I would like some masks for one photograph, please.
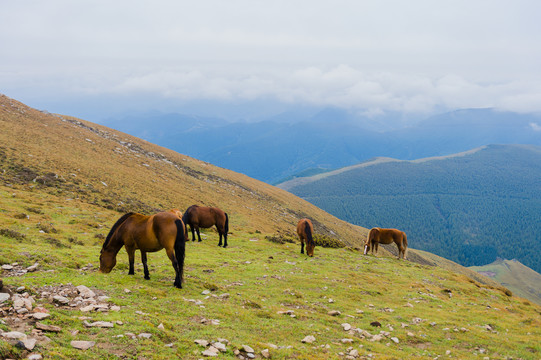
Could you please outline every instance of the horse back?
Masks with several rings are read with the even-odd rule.
[[[311,238],[312,237],[313,231],[313,226],[310,220],[308,219],[302,219],[298,222],[297,229],[297,233],[300,238],[307,239],[309,234]]]
[[[397,229],[380,229],[381,235],[380,239],[380,243],[385,244],[396,243],[402,243],[405,236],[404,232],[401,231]]]

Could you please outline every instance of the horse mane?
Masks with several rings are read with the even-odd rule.
[[[309,222],[307,220],[305,223],[305,232],[307,239],[307,245],[315,245]]]
[[[102,247],[102,250],[104,250],[108,245],[112,237],[112,236],[118,227],[128,218],[135,214],[132,212],[128,213],[127,213],[117,220],[115,224],[114,224],[106,238]]]

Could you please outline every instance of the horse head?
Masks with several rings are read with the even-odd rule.
[[[99,272],[104,273],[110,273],[116,264],[116,253],[109,251],[105,249],[102,249],[100,256],[100,263]]]

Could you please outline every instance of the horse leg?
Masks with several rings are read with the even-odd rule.
[[[226,248],[228,244],[227,243],[227,232],[225,232],[224,235],[224,243],[223,247]]]
[[[150,279],[149,272],[147,264],[147,257],[146,252],[142,251],[141,252],[141,257],[144,268],[144,279],[148,280]]]
[[[181,281],[179,266],[179,264],[177,260],[176,255],[173,249],[166,249],[166,252],[168,256],[172,263],[172,265],[175,271],[175,277],[174,286],[178,288],[182,288]]]
[[[134,269],[134,264],[135,248],[132,246],[126,246],[126,250],[128,254],[129,260],[129,270],[128,275],[133,275],[135,274]]]
[[[191,225],[192,239],[192,241],[195,241],[195,232],[194,225]]]
[[[301,238],[301,254],[304,254],[304,242]]]
[[[222,246],[222,232],[219,231],[219,241],[218,245],[219,247]]]
[[[198,238],[198,242],[199,242],[203,241],[201,240],[200,231],[199,227],[196,227],[196,230]],[[195,237],[194,240],[195,242]]]

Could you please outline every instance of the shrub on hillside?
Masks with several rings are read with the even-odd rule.
[[[314,239],[316,246],[318,246],[328,248],[341,248],[345,247],[345,245],[341,240],[333,238],[327,235],[317,234],[314,235]]]

